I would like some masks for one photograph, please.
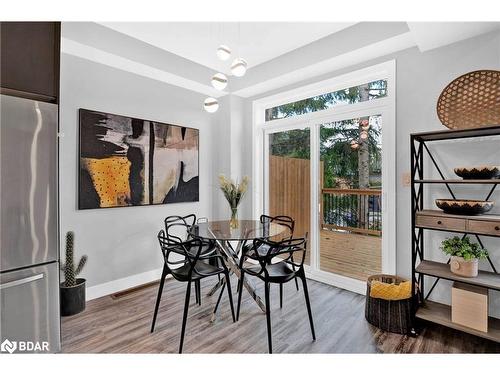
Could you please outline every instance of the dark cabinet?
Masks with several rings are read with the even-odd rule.
[[[58,103],[59,93],[60,32],[60,22],[1,22],[1,42],[0,63],[1,67],[0,84],[3,93],[51,102]]]

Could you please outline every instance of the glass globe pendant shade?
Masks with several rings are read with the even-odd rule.
[[[217,99],[210,97],[209,97],[205,99],[204,104],[204,108],[207,112],[212,113],[216,112],[218,110],[219,106]]]
[[[355,150],[359,147],[359,145],[357,141],[356,140],[352,140],[350,144],[351,148]]]
[[[226,76],[224,74],[220,73],[217,73],[212,77],[211,82],[212,86],[216,89],[218,90],[222,90],[227,86],[228,80]]]
[[[368,132],[364,130],[362,132],[361,130],[360,137],[361,139],[366,140],[368,137]]]
[[[244,59],[240,58],[236,58],[233,62],[231,66],[231,71],[233,75],[237,77],[241,77],[245,75],[247,68],[247,63]]]
[[[218,58],[223,61],[227,60],[230,58],[231,54],[231,50],[228,46],[224,45],[220,45],[217,49],[216,53]]]

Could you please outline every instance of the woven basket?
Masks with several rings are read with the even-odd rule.
[[[437,114],[442,124],[451,129],[466,129],[500,125],[500,71],[492,70],[482,70],[471,72],[463,75],[452,81],[442,92],[437,103]]]
[[[368,278],[367,285],[365,312],[365,317],[368,322],[377,327],[386,331],[402,334],[410,334],[412,327],[411,302],[412,298],[397,300],[386,300],[378,298],[374,298],[370,297],[371,282],[376,280],[385,283],[391,283],[398,284],[407,280],[397,276],[380,274],[382,275],[374,275]]]

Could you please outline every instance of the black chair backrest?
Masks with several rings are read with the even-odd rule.
[[[308,233],[306,233],[304,238],[293,238],[287,239],[277,242],[266,239],[255,239],[253,242],[253,248],[257,249],[260,248],[266,249],[265,253],[257,251],[252,254],[252,258],[259,262],[261,269],[254,274],[266,273],[266,265],[272,264],[272,259],[276,257],[280,257],[280,260],[292,266],[294,270],[302,268],[305,260],[305,256],[307,248],[307,239]]]
[[[203,274],[196,270],[195,267],[196,263],[200,260],[207,260],[221,257],[214,251],[209,251],[215,249],[215,241],[196,239],[195,238],[180,242],[176,239],[169,238],[163,229],[158,234],[158,238],[161,250],[167,267],[171,270],[176,268],[170,266],[189,265],[189,276],[194,272],[203,276]],[[175,272],[172,273],[175,278]],[[175,253],[174,257],[170,256]]]
[[[288,228],[289,234],[290,235],[282,234],[274,237],[275,240],[282,239],[289,239],[293,237],[294,230],[295,226],[295,221],[290,216],[282,215],[274,216],[264,215],[264,214],[260,216],[260,223],[274,223],[282,225]]]
[[[181,242],[185,241],[188,237],[188,233],[191,227],[195,224],[196,220],[196,215],[190,214],[191,215],[184,216],[174,215],[166,217],[164,221],[165,227],[165,232],[168,239],[176,241]]]

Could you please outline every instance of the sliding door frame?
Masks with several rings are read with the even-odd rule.
[[[319,144],[319,128],[322,124],[372,115],[382,115],[382,226],[383,230],[382,241],[382,273],[396,274],[396,137],[395,114],[395,60],[387,62],[338,77],[258,100],[253,102],[253,157],[252,210],[254,218],[258,218],[263,212],[268,212],[269,203],[268,178],[269,144],[268,139],[269,134],[288,130],[310,128],[310,133],[311,213],[309,249],[310,253],[310,265],[306,267],[307,277],[362,294],[366,292],[366,284],[361,281],[319,270],[319,214],[319,174],[318,166],[320,161]],[[386,97],[359,103],[338,106],[326,110],[265,122],[265,109],[326,93],[359,85],[380,79],[387,79],[388,94]]]

